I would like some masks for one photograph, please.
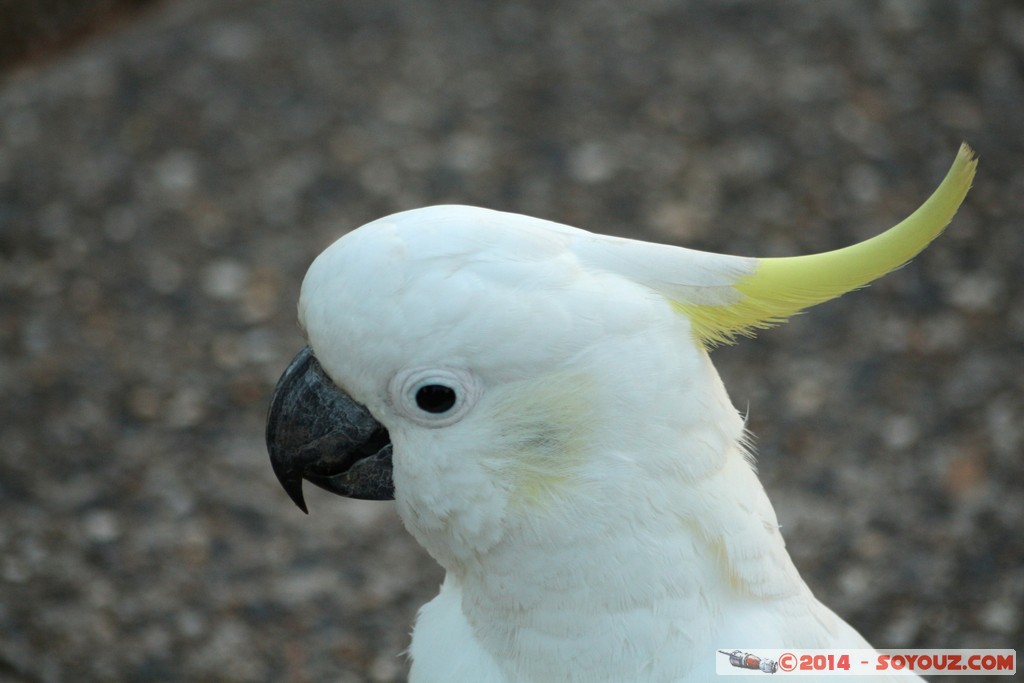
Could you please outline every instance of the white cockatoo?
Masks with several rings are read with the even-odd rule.
[[[743,419],[732,404],[709,358],[708,349],[864,285],[909,261],[947,226],[971,186],[976,161],[964,145],[939,189],[907,219],[873,239],[833,252],[790,258],[745,258],[605,236],[539,219],[467,206],[437,206],[390,215],[344,235],[313,262],[303,282],[298,310],[308,342],[278,383],[268,417],[267,438],[273,467],[284,488],[303,510],[302,478],[343,496],[394,501],[406,528],[447,572],[439,593],[418,614],[410,649],[412,683],[714,682],[716,652],[724,648],[870,648],[865,639],[812,595],[788,555],[775,512],[755,474]]]

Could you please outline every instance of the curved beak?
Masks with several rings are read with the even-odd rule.
[[[302,491],[302,479],[306,480],[330,492],[347,497],[372,500],[392,500],[394,496],[392,473],[392,446],[387,431],[368,411],[335,385],[322,368],[308,345],[294,358],[277,383],[268,413],[266,440],[273,470],[284,489],[299,508],[308,513]]]

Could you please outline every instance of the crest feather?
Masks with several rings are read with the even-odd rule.
[[[932,195],[906,219],[878,236],[842,249],[806,256],[757,259],[753,272],[738,279],[732,287],[739,295],[736,301],[723,305],[700,303],[672,298],[673,307],[690,318],[697,338],[705,346],[730,343],[738,336],[753,336],[756,330],[771,327],[807,307],[824,302],[861,287],[908,262],[938,236],[949,223],[970,189],[977,162],[971,147],[963,144],[947,175]]]

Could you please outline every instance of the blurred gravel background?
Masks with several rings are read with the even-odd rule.
[[[904,271],[752,340],[714,353],[737,407],[750,413],[762,474],[799,567],[817,594],[883,647],[1021,647],[1024,600],[1024,290],[1024,6],[1014,1],[764,2],[642,0],[538,2],[354,0],[172,0],[67,52],[5,74],[0,94],[0,680],[27,683],[68,681],[329,682],[404,680],[403,650],[415,610],[435,592],[441,572],[404,532],[389,504],[346,501],[307,488],[312,515],[304,517],[273,479],[261,437],[272,384],[303,342],[293,319],[299,283],[310,260],[341,233],[389,212],[456,201],[527,213],[600,231],[741,254],[782,255],[834,248],[875,233],[899,220],[932,191],[965,138],[982,158],[976,186],[949,232]]]

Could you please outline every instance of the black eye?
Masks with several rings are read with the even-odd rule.
[[[433,384],[424,386],[417,390],[415,397],[416,403],[419,408],[429,413],[438,414],[443,413],[449,410],[455,405],[457,397],[455,391],[451,388],[446,386]]]

